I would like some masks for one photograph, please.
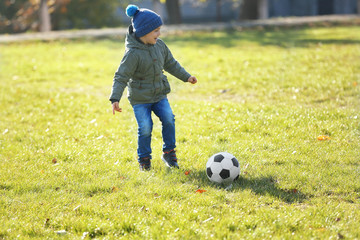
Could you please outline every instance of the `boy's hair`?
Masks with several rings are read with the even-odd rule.
[[[163,22],[160,16],[156,13],[148,9],[142,8],[140,9],[138,6],[134,5],[128,5],[126,9],[126,15],[131,18],[132,18],[132,26],[133,26],[136,37],[141,37],[151,32],[155,29],[163,25]]]

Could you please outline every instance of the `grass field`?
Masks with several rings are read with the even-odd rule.
[[[162,143],[160,122],[154,118],[153,142],[153,169],[149,172],[139,172],[136,158],[137,126],[132,109],[125,97],[121,102],[123,113],[113,116],[108,98],[111,89],[112,79],[124,52],[123,39],[106,39],[0,44],[0,239],[276,239],[360,239],[360,26],[345,27],[257,30],[222,32],[185,33],[181,35],[170,35],[163,38],[181,64],[199,80],[197,85],[185,84],[170,76],[172,90],[169,99],[176,117],[177,131],[177,150],[181,169],[168,171],[160,159]],[[241,166],[241,178],[228,189],[210,182],[205,175],[205,165],[210,155],[221,151],[230,152],[238,158]],[[327,137],[323,140],[317,140],[322,135]]]

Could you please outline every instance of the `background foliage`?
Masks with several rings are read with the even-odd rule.
[[[119,7],[125,7],[129,1],[119,0],[48,0],[49,13],[51,14],[51,19],[52,29],[56,30],[74,28],[80,29],[85,28],[117,27],[121,22],[120,17],[115,13]],[[5,0],[0,2],[0,33],[24,32],[30,29],[35,30],[39,29],[39,20],[38,20],[40,0],[15,0]]]

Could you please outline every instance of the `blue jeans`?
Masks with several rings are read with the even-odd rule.
[[[145,157],[151,157],[151,136],[153,127],[153,123],[151,113],[154,112],[157,117],[158,117],[162,123],[162,136],[164,144],[163,145],[163,151],[170,151],[176,147],[175,142],[175,117],[173,113],[169,103],[166,98],[158,102],[146,104],[137,104],[133,106],[133,108],[138,125],[138,147],[137,151],[139,159]]]

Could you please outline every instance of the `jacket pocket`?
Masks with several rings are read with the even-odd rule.
[[[163,76],[162,78],[163,90],[163,94],[167,94],[170,93],[171,89],[171,88],[166,76]]]
[[[128,96],[131,101],[142,102],[144,103],[149,102],[152,100],[153,96],[153,88],[152,83],[148,83],[141,81],[139,81],[133,80],[129,82],[128,89]]]

